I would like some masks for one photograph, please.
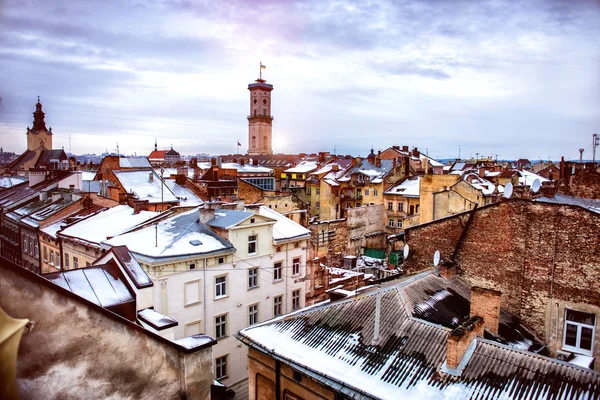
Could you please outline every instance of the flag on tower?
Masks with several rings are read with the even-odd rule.
[[[242,146],[240,142],[238,140],[237,142],[237,146]]]
[[[264,64],[263,66],[261,62],[260,67],[262,69],[266,69],[266,67]]]

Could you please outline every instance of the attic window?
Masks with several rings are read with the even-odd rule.
[[[298,382],[301,382],[302,380],[302,376],[300,372],[294,370],[293,373],[293,379]]]
[[[251,218],[250,221],[250,223],[255,223],[255,218]]]
[[[200,240],[194,239],[195,240],[190,240],[189,243],[194,246],[198,246],[203,244],[202,243]]]

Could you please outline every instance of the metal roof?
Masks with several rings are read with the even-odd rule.
[[[446,358],[449,329],[440,324],[413,317],[411,313],[428,300],[436,299],[436,290],[451,288],[459,296],[465,296],[465,287],[453,279],[449,280],[425,272],[397,285],[337,302],[314,307],[241,330],[236,337],[248,345],[290,365],[326,385],[355,399],[372,398],[394,399],[401,398],[454,398],[487,399],[502,397],[516,399],[559,398],[598,398],[600,394],[600,375],[590,370],[565,363],[530,352],[523,351],[482,338],[474,340],[464,359],[466,364],[460,376],[445,374],[442,366]],[[450,302],[428,316],[435,321],[440,314],[449,317],[457,315]],[[435,309],[440,302],[428,304]],[[461,306],[464,313],[468,302]]]
[[[119,157],[119,164],[120,168],[151,168],[151,164],[149,162],[147,157]]]
[[[572,205],[581,207],[600,214],[600,200],[596,200],[588,199],[567,195],[557,193],[552,197],[541,197],[534,200],[536,201],[546,203],[550,203],[568,205]]]
[[[241,222],[245,220],[255,213],[237,210],[219,209],[215,211],[215,218],[207,223],[208,226],[217,228],[226,229],[236,225]]]

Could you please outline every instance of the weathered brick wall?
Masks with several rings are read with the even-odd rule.
[[[566,179],[561,180],[558,190],[558,192],[574,196],[592,199],[600,199],[600,173],[597,172],[590,169],[583,169]]]
[[[551,326],[556,326],[555,322],[548,322],[550,306],[557,302],[600,306],[600,291],[597,286],[600,279],[600,215],[575,206],[538,203],[525,200],[511,200],[484,207],[477,210],[463,242],[456,261],[465,278],[471,285],[495,289],[502,292],[502,307],[517,316],[542,339],[549,340]],[[466,221],[465,215],[452,217],[407,230],[407,241],[412,251],[404,267],[410,272],[415,272],[431,266],[431,259],[436,248],[441,251],[443,259],[449,259],[460,236],[461,223]]]
[[[436,250],[440,250],[441,260],[450,260],[461,235],[468,218],[468,214],[461,214],[432,222],[408,228],[405,231],[405,240],[409,247],[409,256],[404,262],[404,271],[409,274],[419,272],[433,267],[433,257]]]

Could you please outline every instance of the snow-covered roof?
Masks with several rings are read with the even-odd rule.
[[[160,331],[161,330],[176,326],[179,323],[170,317],[156,311],[152,308],[147,308],[137,312],[138,319],[148,324],[155,329]]]
[[[120,304],[134,301],[134,297],[120,276],[114,276],[110,273],[101,267],[86,267],[88,268],[77,269],[49,274],[43,276],[50,281],[102,307],[110,307]]]
[[[273,228],[273,238],[276,242],[305,237],[310,237],[310,231],[299,224],[279,213],[265,206],[261,206],[259,209],[259,215],[261,215],[273,219],[277,221]]]
[[[6,177],[0,177],[0,188],[7,188],[28,181],[28,177],[16,176],[8,176]]]
[[[171,191],[179,200],[181,206],[196,206],[201,205],[204,203],[201,198],[196,195],[192,190],[185,185],[180,185],[176,183],[175,179],[165,179],[165,184]]]
[[[457,279],[448,280],[428,272],[405,279],[396,285],[339,301],[316,306],[243,329],[235,337],[257,350],[285,363],[327,386],[334,387],[350,398],[414,399],[467,398],[471,399],[502,398],[523,399],[545,397],[548,392],[563,393],[565,398],[576,392],[583,398],[591,397],[600,388],[600,375],[592,371],[538,355],[532,351],[542,344],[522,327],[506,317],[508,313],[501,313],[500,335],[511,333],[511,339],[502,343],[477,337],[471,344],[463,359],[465,363],[458,376],[448,375],[443,368],[450,331],[467,320],[469,313],[469,287]]]
[[[549,180],[541,176],[529,171],[523,170],[518,170],[519,175],[520,173],[519,184],[524,185],[531,186],[535,180],[535,179],[539,179],[540,183],[546,182],[550,181]]]
[[[286,173],[307,173],[313,171],[317,169],[318,165],[316,161],[302,161],[297,165],[284,171]]]
[[[96,175],[97,173],[97,171],[77,171],[80,172],[82,177],[82,181],[92,181]]]
[[[256,174],[254,173],[266,174],[264,173],[270,174],[274,172],[271,168],[267,168],[259,165],[254,165],[245,163],[244,165],[237,163],[222,163],[221,168],[230,169],[236,169],[239,174]]]
[[[172,193],[168,186],[162,184],[160,177],[152,170],[136,170],[132,171],[113,171],[116,177],[128,193],[134,193],[139,200],[147,200],[151,203],[172,203],[178,201],[177,197]],[[150,178],[150,174],[152,174],[152,178]]]
[[[237,210],[219,209],[215,211],[215,218],[207,222],[207,226],[224,229],[228,229],[251,217],[254,213],[245,211]]]
[[[163,220],[153,225],[108,239],[102,243],[111,246],[126,246],[139,260],[140,256],[152,259],[168,257],[176,257],[223,252],[230,252],[234,249],[232,244],[219,236],[199,221],[198,209],[194,209]]]
[[[433,167],[443,167],[444,165],[438,161],[422,153],[420,153],[420,159],[422,163],[423,163],[425,159],[427,159],[429,164]]]
[[[148,160],[148,158],[144,157],[121,157],[120,156],[119,161],[120,168],[151,168],[151,166]]]
[[[108,237],[112,237],[121,233],[158,215],[160,213],[147,211],[141,211],[137,214],[134,214],[134,209],[126,205],[119,205],[97,214],[68,227],[58,234],[61,236],[66,236],[95,244],[99,244]]]
[[[496,187],[494,183],[486,179],[481,177],[477,174],[473,173],[469,173],[463,176],[463,180],[482,192],[482,194],[488,196],[494,193]],[[502,185],[498,185],[499,192],[503,191]]]
[[[419,194],[420,188],[420,177],[417,177],[413,179],[406,179],[401,183],[387,190],[384,194],[401,195],[407,197],[415,197],[417,198],[421,195]]]
[[[352,174],[360,174],[368,177],[372,183],[381,183],[383,178],[384,178],[393,170],[393,160],[379,160],[380,164],[378,167],[376,163],[371,163],[368,158],[367,159],[363,159],[352,168],[345,172],[343,176],[339,177],[337,181],[350,181]]]

